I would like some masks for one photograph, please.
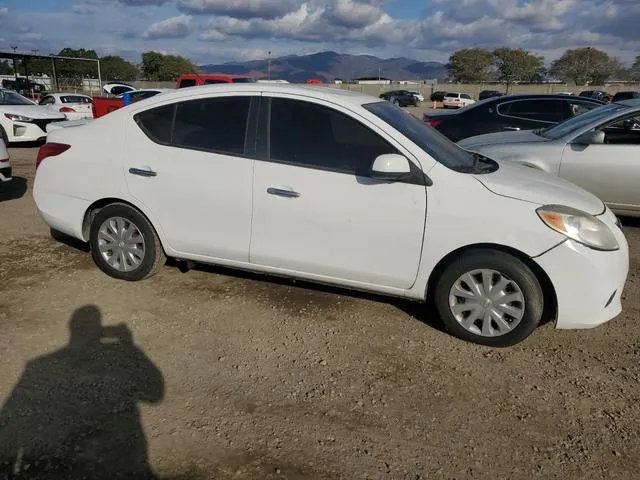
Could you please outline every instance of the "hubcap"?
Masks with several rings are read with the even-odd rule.
[[[513,330],[522,320],[525,310],[524,296],[521,289],[514,281],[497,271],[486,269],[481,269],[468,272],[458,278],[451,288],[449,296],[449,305],[452,313],[460,325],[466,330],[476,335],[487,337],[494,337],[503,335]]]
[[[103,222],[98,231],[98,245],[101,256],[112,268],[122,272],[126,272],[134,270],[141,265],[145,255],[145,243],[144,238],[138,227],[134,223],[127,219],[122,217],[111,217]]]

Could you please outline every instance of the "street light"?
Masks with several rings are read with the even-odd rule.
[[[269,51],[268,54],[268,80],[271,80],[271,51]]]

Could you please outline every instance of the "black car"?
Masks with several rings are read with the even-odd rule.
[[[584,91],[580,92],[579,96],[593,99],[597,100],[601,100],[605,97],[609,95],[607,92],[598,90],[591,91],[587,90],[589,91]]]
[[[406,90],[395,90],[382,93],[379,97],[383,99],[387,100],[401,107],[410,106],[417,106],[419,102],[414,94]]]
[[[471,136],[511,130],[528,130],[547,127],[564,120],[572,116],[580,114],[604,104],[604,102],[587,98],[554,94],[522,94],[496,97],[490,98],[455,111],[445,110],[432,111],[425,113],[423,119],[450,139],[455,142]]]
[[[482,100],[493,97],[499,96],[503,96],[504,94],[496,90],[484,90],[479,93],[478,100]]]
[[[612,99],[612,102],[616,102],[626,100],[634,99],[636,98],[640,98],[640,92],[634,91],[626,91],[622,92],[619,92],[614,95]]]
[[[442,102],[447,92],[443,91],[437,91],[433,93],[432,93],[430,97],[430,101],[433,102]]]

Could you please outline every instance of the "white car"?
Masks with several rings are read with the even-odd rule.
[[[78,120],[86,118],[93,118],[92,103],[92,98],[86,95],[71,93],[52,93],[44,96],[38,104],[47,106],[53,110],[64,114],[68,120]]]
[[[3,183],[12,180],[12,170],[9,153],[5,144],[4,141],[0,140],[0,189],[2,184]]]
[[[409,91],[409,93],[415,97],[419,102],[424,102],[424,96],[418,92],[414,91]]]
[[[232,84],[197,87],[159,95],[113,112],[84,125],[53,130],[39,153],[33,193],[39,213],[50,228],[89,243],[95,264],[110,277],[139,281],[157,272],[166,258],[222,265],[416,300],[432,299],[448,331],[464,339],[492,346],[509,346],[529,336],[543,318],[555,319],[557,328],[591,328],[621,313],[621,297],[630,265],[627,242],[614,214],[595,196],[570,183],[519,165],[503,164],[467,152],[412,115],[382,99],[343,90],[268,84]]]
[[[0,89],[0,137],[7,146],[12,143],[25,142],[34,142],[46,139],[46,127],[52,122],[63,121],[67,119],[63,113],[56,112],[45,106],[41,106],[17,93],[10,90]]]
[[[108,94],[116,96],[126,92],[137,90],[131,85],[126,83],[116,82],[108,82],[103,85],[103,91]]]
[[[461,108],[472,104],[476,102],[470,97],[470,95],[463,93],[446,93],[443,100],[443,108]]]

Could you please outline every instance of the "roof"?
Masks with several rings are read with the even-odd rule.
[[[231,93],[235,92],[258,93],[275,93],[305,96],[332,101],[336,103],[347,103],[353,105],[361,105],[367,103],[378,102],[382,99],[373,96],[367,95],[357,92],[336,88],[320,86],[310,86],[289,84],[239,83],[235,84],[227,83],[218,84],[206,85],[177,89],[163,94],[163,100],[191,97],[196,93],[202,94],[211,93]]]
[[[640,98],[633,98],[635,99],[631,99],[614,102],[617,104],[621,104],[632,108],[636,108],[640,107]]]

